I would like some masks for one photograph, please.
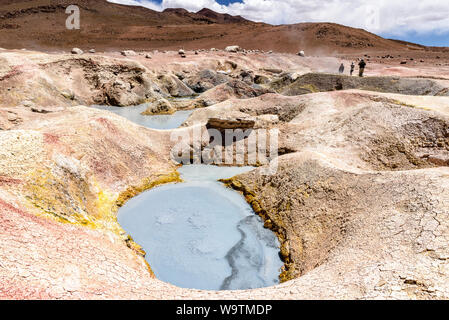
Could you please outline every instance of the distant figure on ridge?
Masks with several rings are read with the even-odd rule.
[[[343,73],[345,68],[343,62],[340,66],[339,71],[340,75],[341,74]]]
[[[355,69],[355,65],[353,61],[351,64],[350,71],[350,76],[352,76]]]
[[[366,66],[366,62],[362,59],[359,64],[359,77],[363,77],[364,70]]]

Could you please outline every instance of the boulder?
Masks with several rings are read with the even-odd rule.
[[[185,75],[183,73],[179,72],[175,73],[175,75],[178,79],[182,81],[183,80],[185,79]]]
[[[206,127],[209,129],[225,130],[228,129],[243,129],[241,130],[254,128],[255,123],[255,119],[249,118],[231,118],[226,117],[222,118],[210,118],[207,123]]]
[[[145,57],[147,59],[152,59],[152,56],[150,54],[146,54]]]
[[[35,105],[32,101],[26,100],[25,100],[21,102],[21,105],[27,108],[30,108],[34,106]]]
[[[292,73],[288,75],[290,77],[291,81],[296,81],[300,76],[300,74],[295,72],[296,73]]]
[[[70,91],[62,91],[61,94],[64,98],[71,100],[75,100],[75,95],[73,91],[69,90]]]
[[[93,53],[91,54],[96,53],[96,50],[95,49],[91,49],[90,48],[89,53]]]
[[[202,105],[206,106],[210,106],[227,100],[233,98],[240,99],[244,99],[257,97],[264,94],[273,92],[272,90],[266,89],[258,85],[254,84],[251,85],[245,82],[238,80],[231,80],[226,83],[222,84],[211,89],[200,95],[197,99],[202,101]]]
[[[279,123],[279,116],[274,114],[263,114],[265,115],[260,115],[255,118],[256,122],[255,123],[255,128],[266,128],[274,125]]]
[[[159,99],[154,103],[147,108],[148,109],[140,114],[144,115],[148,115],[165,114],[172,114],[176,112],[176,109],[172,106],[168,100],[164,99]]]
[[[283,70],[281,69],[267,68],[263,68],[265,69],[261,69],[266,72],[275,74],[279,74],[283,73]]]
[[[126,56],[135,56],[138,54],[135,51],[131,50],[125,50],[121,52],[121,55]]]
[[[73,48],[71,51],[72,54],[82,54],[84,53],[83,50],[82,50],[78,48]]]
[[[32,106],[31,109],[32,112],[37,113],[45,114],[57,112],[64,111],[65,109],[64,107],[52,106]]]
[[[249,70],[242,70],[240,74],[241,80],[249,84],[253,83],[254,81],[254,76],[253,71]]]
[[[305,57],[305,52],[303,51],[299,51],[297,55],[303,57]]]
[[[190,88],[197,93],[202,93],[216,86],[227,82],[229,79],[226,74],[224,74],[221,72],[216,72],[210,69],[206,69],[199,72],[184,79],[184,83]]]
[[[235,53],[241,51],[241,48],[239,46],[235,45],[231,46],[229,46],[225,48],[226,53],[227,52],[231,52]]]
[[[267,77],[263,75],[255,75],[254,79],[254,83],[259,84],[265,84],[270,82],[270,79]]]
[[[196,93],[177,77],[172,75],[163,74],[157,77],[156,83],[158,84],[159,88],[163,90],[167,93],[174,97],[183,97],[192,96]]]
[[[225,63],[225,65],[229,65],[232,69],[236,69],[238,67],[237,63],[233,62],[234,61],[227,60]]]

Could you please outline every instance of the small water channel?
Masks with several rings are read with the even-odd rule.
[[[275,234],[263,227],[263,223],[240,194],[223,186],[217,179],[227,178],[254,169],[249,167],[241,168],[218,167],[201,165],[183,166],[179,170],[184,183],[165,185],[143,193],[132,199],[119,211],[118,220],[120,224],[147,253],[147,259],[158,279],[185,288],[212,290],[246,289],[266,287],[279,283],[278,275],[283,264],[279,257],[279,243]]]

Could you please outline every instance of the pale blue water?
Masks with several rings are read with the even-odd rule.
[[[105,110],[109,111],[126,118],[131,121],[145,127],[154,129],[163,130],[174,129],[180,127],[183,122],[193,113],[193,110],[187,110],[179,111],[171,115],[161,115],[145,116],[140,114],[148,109],[148,104],[142,104],[142,105],[126,107],[100,106],[92,106],[101,110]]]
[[[183,166],[179,171],[185,183],[160,186],[144,193],[132,199],[119,211],[118,220],[121,225],[147,253],[147,259],[158,279],[181,287],[210,290],[246,289],[270,286],[279,283],[278,277],[283,264],[279,257],[279,243],[274,233],[264,228],[261,220],[253,211],[240,194],[223,186],[217,179],[228,178],[254,168],[227,168],[201,165]]]

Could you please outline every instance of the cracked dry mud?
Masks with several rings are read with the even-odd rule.
[[[0,299],[375,299],[449,299],[449,169],[449,99],[446,95],[448,70],[442,67],[432,71],[440,78],[416,78],[417,69],[402,68],[399,85],[391,89],[388,66],[374,64],[367,71],[368,80],[321,74],[316,72],[337,70],[339,61],[331,58],[303,58],[286,54],[254,54],[246,56],[221,52],[205,52],[182,59],[174,52],[153,54],[153,59],[147,60],[141,55],[125,58],[113,53],[76,57],[67,55],[0,50],[0,278]],[[228,186],[241,192],[270,229],[276,232],[281,240],[285,269],[281,276],[286,282],[273,287],[254,290],[217,292],[181,289],[156,279],[144,259],[142,249],[125,234],[115,219],[116,209],[134,195],[159,184],[179,181],[176,165],[170,161],[171,131],[148,130],[109,112],[81,106],[99,103],[127,106],[145,101],[156,103],[165,98],[177,109],[197,108],[179,131],[188,134],[196,127],[204,129],[212,117],[217,124],[254,123],[255,128],[279,128],[279,170],[272,176],[260,175],[261,168],[225,181]],[[170,99],[193,94],[201,95],[186,101]],[[334,85],[348,82],[351,86],[336,89]],[[430,85],[429,91],[422,91],[423,85]],[[376,85],[367,88],[361,81]],[[254,84],[263,77],[263,84]],[[268,70],[283,69],[275,73]]]

